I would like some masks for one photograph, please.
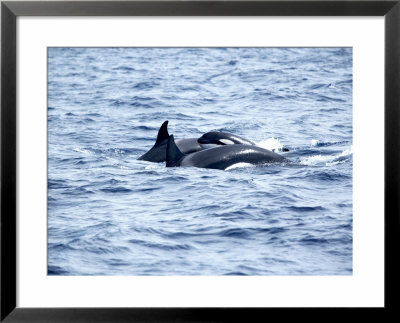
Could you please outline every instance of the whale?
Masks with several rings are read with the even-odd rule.
[[[215,131],[211,131],[204,134],[198,139],[198,143],[202,145],[203,147],[210,144],[219,145],[240,144],[251,145],[255,145],[255,143],[251,141],[241,137],[231,134],[231,133]]]
[[[185,154],[189,154],[203,150],[213,148],[222,145],[242,144],[255,145],[251,141],[229,133],[223,132],[208,132],[204,134],[199,138],[176,139],[175,142],[181,152]],[[139,157],[138,160],[141,160],[153,162],[166,162],[166,156],[167,144],[169,136],[168,127],[168,119],[160,127],[155,144],[149,151]]]
[[[168,140],[170,136],[167,129],[168,125],[168,119],[161,126],[158,132],[157,138],[155,143],[151,149],[144,154],[139,157],[138,160],[141,160],[153,162],[166,162],[166,153]],[[176,144],[179,148],[184,154],[188,154],[199,151],[204,148],[197,142],[197,138],[189,138],[187,139],[177,139]]]
[[[278,154],[269,150],[253,145],[234,144],[232,145],[223,145],[208,149],[198,151],[187,155],[180,150],[175,141],[173,134],[168,139],[166,155],[166,167],[193,167],[225,170],[237,164],[245,164],[256,165],[276,163],[284,163],[289,162],[289,160]]]

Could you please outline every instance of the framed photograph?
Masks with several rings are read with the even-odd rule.
[[[261,1],[2,1],[1,12],[1,321],[104,322],[241,321],[271,312],[311,315],[307,310],[324,310],[335,315],[337,309],[368,309],[380,317],[396,311],[393,289],[399,285],[397,258],[399,247],[398,173],[399,169],[399,27],[400,3],[396,1]]]

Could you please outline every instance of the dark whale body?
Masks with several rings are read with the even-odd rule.
[[[181,152],[187,155],[211,147],[216,147],[220,145],[245,144],[252,145],[255,144],[248,140],[229,133],[221,132],[208,132],[199,138],[179,139],[175,140],[175,142]],[[169,121],[165,121],[161,126],[158,132],[156,142],[150,150],[138,158],[138,160],[143,160],[153,162],[166,162],[166,152],[169,135],[167,127]]]
[[[168,121],[165,121],[161,126],[158,133],[157,137],[156,142],[152,148],[147,152],[138,158],[138,160],[143,160],[153,162],[166,162],[166,152],[169,135],[167,127],[168,125]],[[180,150],[185,154],[189,154],[198,151],[202,149],[201,145],[198,143],[196,138],[191,138],[187,139],[179,139],[175,141]]]
[[[289,160],[280,155],[266,149],[252,145],[225,145],[200,151],[187,155],[180,151],[174,140],[173,134],[168,139],[166,158],[167,162],[166,167],[185,167],[189,166],[203,168],[219,169],[224,170],[231,166],[241,163],[256,165],[260,164],[289,162]]]

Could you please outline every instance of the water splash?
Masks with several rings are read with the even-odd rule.
[[[353,153],[352,148],[351,146],[349,149],[346,149],[340,153],[336,155],[321,155],[321,154],[305,157],[300,158],[300,163],[304,165],[313,166],[332,166],[343,163],[351,159]]]
[[[283,149],[283,144],[277,139],[273,137],[271,138],[260,141],[257,145],[263,148],[273,151],[282,151]]]

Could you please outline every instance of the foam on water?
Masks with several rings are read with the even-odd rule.
[[[320,143],[320,140],[314,139],[312,139],[311,142],[311,147],[315,147],[319,145],[318,144]]]
[[[257,143],[257,145],[263,148],[273,151],[282,151],[283,147],[282,143],[277,139],[273,137],[261,141]]]
[[[348,158],[352,157],[352,148],[349,148],[336,155],[320,155],[322,154],[305,157],[301,157],[300,160],[301,164],[306,165],[316,166],[318,165],[333,166],[342,163],[346,162]]]

